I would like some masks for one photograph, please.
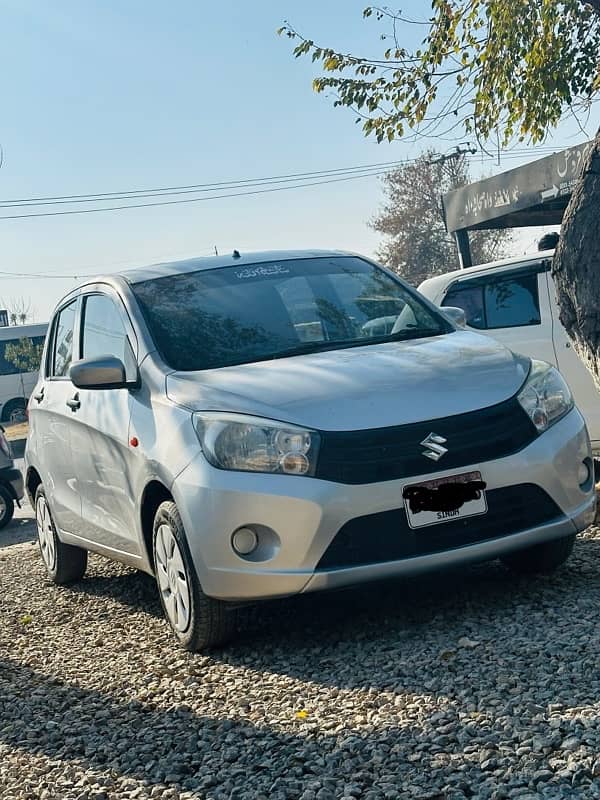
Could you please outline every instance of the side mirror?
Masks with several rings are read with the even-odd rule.
[[[444,306],[439,309],[456,325],[461,328],[466,328],[467,323],[465,311],[461,307]]]
[[[125,388],[133,386],[135,382],[127,381],[126,369],[121,360],[113,356],[106,355],[82,359],[72,364],[69,370],[69,376],[72,382],[77,388],[86,389],[106,389]]]

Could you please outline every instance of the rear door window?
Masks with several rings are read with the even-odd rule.
[[[500,328],[533,325],[540,325],[540,314],[537,275],[532,274],[522,277],[495,281],[486,285],[484,299],[487,328]]]

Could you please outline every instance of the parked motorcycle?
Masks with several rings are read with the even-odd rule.
[[[15,503],[19,506],[24,493],[23,478],[21,471],[15,467],[11,447],[6,437],[5,429],[0,424],[0,529],[4,528],[13,519]]]

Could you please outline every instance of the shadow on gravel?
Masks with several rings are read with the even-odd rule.
[[[398,772],[390,778],[396,786],[403,773],[415,776],[415,768],[427,784],[427,775],[435,773],[435,744],[440,735],[438,724],[425,718],[417,726],[389,727],[367,735],[350,731],[338,737],[325,734],[287,734],[240,719],[203,717],[185,706],[161,710],[140,701],[121,701],[99,692],[63,683],[5,658],[0,661],[0,744],[26,752],[124,776],[143,780],[148,784],[182,784],[187,788],[210,787],[269,792],[285,788],[295,798],[311,778],[336,780],[343,775],[365,787],[386,782],[380,777],[382,763]],[[458,781],[463,764],[466,797],[470,797],[481,782],[494,783],[494,778],[463,750],[464,745],[474,741],[482,734],[477,720],[459,722],[456,718],[453,733],[439,750],[456,755],[451,768]],[[526,786],[533,773],[520,773],[516,758],[510,784]],[[553,785],[559,793],[556,797],[570,797],[571,775]],[[417,767],[410,767],[409,757],[416,752],[428,751]],[[527,723],[517,716],[510,723],[515,731]],[[505,717],[500,730],[503,738],[510,737]],[[561,735],[567,736],[576,724],[566,722]],[[444,798],[449,795],[441,792],[428,797]],[[489,730],[485,740],[494,742]],[[563,785],[568,794],[560,794]]]
[[[576,608],[586,618],[584,602],[593,603],[589,585],[597,586],[600,597],[600,540],[579,540],[570,562],[550,577],[516,577],[496,562],[401,581],[371,584],[333,593],[318,593],[265,603],[242,609],[238,637],[224,649],[211,653],[211,660],[228,665],[270,671],[336,688],[371,688],[395,691],[399,688],[422,693],[439,688],[436,684],[425,685],[439,675],[440,652],[447,661],[446,675],[453,684],[469,683],[469,666],[473,657],[501,661],[504,654],[495,650],[495,639],[510,640],[511,627],[518,631],[525,618],[533,625],[533,645],[519,633],[513,643],[519,654],[511,669],[516,680],[530,681],[533,662],[568,652],[571,642],[562,640]],[[154,579],[143,573],[129,571],[111,576],[109,571],[122,568],[101,560],[102,565],[72,590],[98,597],[105,597],[160,618],[162,613]],[[553,682],[555,697],[568,703],[571,689],[567,671]],[[425,649],[425,660],[416,671],[410,655],[416,648]],[[461,650],[458,641],[464,636],[480,641],[476,650]],[[389,660],[389,651],[405,653],[407,659],[402,665]],[[593,621],[596,611],[589,607],[586,619]],[[586,686],[577,685],[581,697],[586,696]],[[594,701],[592,685],[587,693]]]
[[[520,655],[511,669],[515,678],[530,683],[532,662],[569,651],[572,642],[564,637],[565,627],[569,628],[574,612],[580,612],[579,625],[589,624],[591,640],[598,635],[592,625],[597,612],[589,585],[597,586],[600,597],[600,540],[579,540],[570,562],[551,576],[521,577],[513,575],[497,561],[403,581],[380,583],[335,593],[307,595],[263,604],[245,610],[239,637],[218,656],[224,663],[271,670],[299,679],[345,688],[397,689],[399,680],[399,666],[389,662],[388,651],[402,649],[406,654],[403,684],[409,691],[428,692],[427,681],[439,673],[439,654],[448,649],[448,676],[458,684],[469,681],[468,662],[461,656],[482,657],[485,645],[487,660],[502,662],[504,653],[495,649],[496,636],[505,643],[512,627],[517,631],[526,618],[533,627],[533,643],[519,635],[513,642]],[[410,658],[413,648],[427,646],[429,636],[432,664],[421,663],[417,672]],[[566,673],[557,677],[553,689],[557,700],[568,702],[571,689]],[[481,640],[478,650],[462,652],[457,643],[463,636]],[[592,687],[578,686],[591,703],[596,702],[597,682]],[[348,669],[349,659],[356,669]]]
[[[116,575],[98,574],[96,569],[92,574],[86,576],[71,588],[78,593],[100,598],[105,597],[137,610],[141,610],[155,617],[163,617],[155,579],[146,573],[132,570]],[[112,567],[111,562],[107,562]]]
[[[14,518],[5,529],[0,530],[0,550],[10,547],[12,545],[35,541],[37,534],[36,523],[32,520],[27,518]]]

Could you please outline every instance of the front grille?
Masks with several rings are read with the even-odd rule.
[[[404,508],[358,517],[345,524],[336,535],[317,565],[317,571],[372,564],[409,558],[441,552],[484,541],[510,535],[549,522],[563,516],[558,506],[544,490],[533,484],[523,484],[488,491],[486,495],[488,510],[486,514],[442,523],[414,530],[409,527]]]
[[[510,455],[524,448],[536,438],[537,432],[532,422],[515,397],[506,401],[480,410],[442,418],[392,427],[343,432],[329,431],[321,432],[321,444],[316,473],[317,478],[348,484],[365,484],[427,474],[437,469],[444,470],[480,463]],[[420,443],[432,432],[447,439],[447,452],[437,464],[423,455],[424,448]]]

